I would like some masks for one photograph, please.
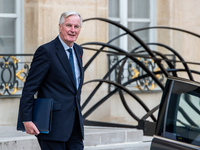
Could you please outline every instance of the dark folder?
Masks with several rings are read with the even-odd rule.
[[[40,133],[44,133],[48,134],[50,132],[51,128],[52,113],[53,107],[53,98],[39,98],[34,100],[33,113],[33,118],[32,120],[33,122],[36,126],[40,132]],[[18,117],[17,130],[25,131],[25,129],[23,123],[20,118],[20,114]]]

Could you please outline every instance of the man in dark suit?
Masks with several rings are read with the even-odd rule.
[[[82,24],[82,20],[81,15],[73,11],[68,11],[70,12],[65,12],[61,15],[59,23],[59,36],[55,39],[50,42],[43,45],[38,48],[35,53],[33,59],[29,73],[25,83],[20,102],[20,106],[19,115],[21,116],[23,123],[25,127],[26,133],[36,135],[39,143],[42,150],[82,150],[84,146],[83,145],[84,132],[82,116],[80,106],[81,91],[83,83],[84,75],[82,64],[82,59],[83,51],[81,47],[73,42],[77,39],[81,29]],[[40,133],[36,126],[32,121],[32,110],[34,101],[33,98],[36,92],[38,98],[54,98],[53,106],[53,110],[51,130],[48,134],[44,134]],[[71,59],[74,62],[72,67],[70,63]],[[71,49],[72,53],[67,49]]]

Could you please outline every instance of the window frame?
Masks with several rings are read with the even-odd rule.
[[[169,94],[169,96],[163,96],[163,100],[167,101],[166,109],[165,111],[163,129],[159,134],[160,135],[165,138],[182,142],[198,146],[200,146],[196,144],[199,143],[199,138],[200,134],[198,135],[198,139],[194,139],[193,140],[192,135],[195,131],[195,126],[189,124],[187,125],[192,127],[188,128],[186,123],[185,122],[185,126],[180,125],[178,120],[182,121],[181,120],[180,114],[181,116],[182,114],[179,109],[182,108],[182,110],[186,110],[185,112],[186,116],[199,125],[198,123],[193,120],[194,119],[192,113],[186,113],[188,109],[189,108],[193,108],[189,105],[181,105],[183,104],[185,99],[184,96],[187,95],[191,98],[199,103],[200,95],[198,91],[200,91],[199,85],[196,85],[192,83],[182,82],[174,80],[172,84],[167,87]],[[178,128],[187,131],[190,135],[191,136],[187,135],[181,134]],[[184,124],[184,121],[181,122]],[[186,122],[189,120],[185,120]],[[181,133],[185,133],[187,132],[183,132]],[[184,116],[183,119],[185,119]],[[185,88],[180,88],[183,87]]]
[[[119,9],[120,13],[119,14],[119,18],[109,16],[109,20],[110,19],[114,21],[121,22],[119,23],[127,27],[129,22],[137,23],[142,22],[149,22],[149,26],[155,26],[156,22],[156,0],[150,0],[150,18],[128,18],[128,12],[123,10],[127,10],[128,8],[128,0],[119,0]],[[128,50],[128,37],[126,36],[124,36],[119,39],[119,45],[122,49],[127,50]],[[156,35],[155,31],[151,30],[149,30],[149,42],[155,41],[156,37]],[[122,30],[120,30],[120,34],[124,33],[124,31]]]
[[[16,19],[15,22],[15,48],[14,53],[23,53],[24,51],[23,47],[24,43],[24,39],[23,37],[24,33],[23,28],[24,30],[23,17],[23,0],[15,0],[15,6],[16,12],[14,13],[0,13],[0,18],[9,18]]]

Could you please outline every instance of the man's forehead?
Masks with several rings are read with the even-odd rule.
[[[75,16],[70,16],[66,18],[65,19],[66,24],[68,22],[69,23],[80,24],[80,18],[81,17],[77,16],[73,15]]]
[[[65,18],[66,19],[79,19],[80,21],[80,17],[77,15],[71,15]]]

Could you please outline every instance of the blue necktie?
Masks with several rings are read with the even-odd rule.
[[[73,57],[72,50],[70,47],[69,49],[66,49],[69,51],[70,55],[69,56],[69,60],[72,70],[74,76],[75,84],[76,86],[76,79],[75,72],[74,61]]]

